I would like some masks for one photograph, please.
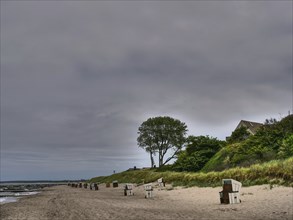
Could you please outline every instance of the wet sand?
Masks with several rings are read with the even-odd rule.
[[[109,219],[196,219],[250,219],[293,220],[293,188],[287,187],[275,187],[271,189],[268,185],[248,187],[242,187],[240,194],[242,202],[239,204],[232,204],[226,205],[220,204],[219,195],[222,187],[212,188],[200,188],[196,187],[188,188],[175,188],[172,190],[164,190],[154,189],[154,197],[150,199],[145,199],[143,186],[136,187],[134,190],[134,196],[124,196],[122,185],[121,183],[118,188],[106,188],[105,185],[101,185],[98,191],[92,191],[88,189],[74,188],[67,186],[59,186],[47,188],[40,194],[26,197],[21,199],[17,202],[4,204],[0,206],[0,220],[13,219],[43,220],[64,219],[80,220]]]

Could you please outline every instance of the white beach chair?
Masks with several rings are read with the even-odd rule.
[[[240,196],[240,190],[242,186],[243,185],[239,182],[235,180],[231,179],[223,179],[222,181],[223,187],[223,191],[219,192],[220,196],[220,202],[226,204],[234,204],[241,203]]]
[[[133,190],[134,187],[133,184],[126,184],[124,187],[124,195],[127,196],[133,196],[134,195]]]
[[[157,180],[157,181],[159,185],[160,189],[161,188],[165,187],[165,183],[163,179],[163,177]]]
[[[152,184],[146,184],[145,186],[144,184],[145,194],[145,198],[152,198],[153,196],[153,188]]]

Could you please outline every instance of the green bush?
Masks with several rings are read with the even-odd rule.
[[[286,138],[284,139],[280,148],[279,147],[278,156],[280,158],[286,158],[292,156],[293,156],[293,134],[291,135],[290,135]]]
[[[207,136],[189,136],[187,139],[187,143],[186,150],[181,152],[178,156],[177,161],[174,163],[173,168],[176,171],[188,171],[195,172],[201,170],[214,154],[218,152],[222,147],[225,143],[225,142],[218,140],[215,138]]]

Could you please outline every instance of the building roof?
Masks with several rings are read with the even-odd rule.
[[[240,128],[242,126],[246,127],[248,131],[249,132],[254,135],[258,129],[262,126],[264,125],[262,123],[254,122],[251,121],[241,120],[237,126],[236,129]]]

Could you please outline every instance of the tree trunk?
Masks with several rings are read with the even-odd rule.
[[[150,151],[151,167],[153,168],[154,166],[154,160],[152,151]]]
[[[159,166],[160,168],[163,164],[163,158],[162,151],[159,151]]]

